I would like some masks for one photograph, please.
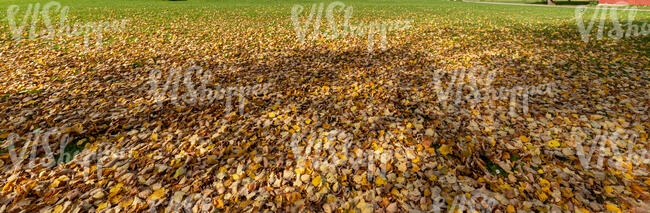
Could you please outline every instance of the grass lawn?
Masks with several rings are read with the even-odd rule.
[[[483,0],[481,1],[492,2],[498,2],[517,3],[522,3],[541,4],[547,4],[547,2],[546,1],[536,0],[499,0],[491,1]],[[568,1],[553,1],[557,4],[555,5],[589,5],[592,1],[579,0],[577,1],[570,1],[566,0]]]
[[[580,6],[597,7],[598,5],[597,1],[588,1],[582,0],[575,1],[570,1],[566,0],[568,1],[554,1],[556,5],[563,6]],[[479,1],[486,2],[493,2],[514,3],[533,4],[542,5],[546,5],[547,3],[546,1],[538,0],[492,0],[481,0]],[[639,9],[650,9],[650,6],[633,6]]]
[[[650,199],[647,151],[650,55],[649,36],[608,36],[628,29],[627,12],[616,13],[623,25],[620,31],[609,14],[600,40],[598,19],[589,33],[581,34],[575,9],[482,4],[432,0],[363,0],[342,2],[354,11],[348,22],[354,27],[377,23],[410,23],[388,28],[384,42],[368,32],[333,38],[312,35],[319,31],[309,27],[302,43],[294,28],[292,9],[296,4],[305,7],[298,20],[305,21],[314,1],[246,0],[199,0],[177,1],[145,0],[60,0],[61,6],[69,6],[67,26],[107,23],[102,33],[66,34],[29,39],[30,22],[14,35],[9,17],[2,20],[0,30],[0,116],[0,212],[77,210],[81,212],[106,210],[161,211],[185,202],[201,210],[306,211],[382,210],[386,212],[427,211],[440,207],[447,210],[461,198],[482,196],[493,203],[489,208],[509,212],[516,210],[548,212],[587,210],[593,212],[642,210]],[[29,4],[46,5],[45,1],[0,0],[0,17],[8,17],[11,5],[18,5],[15,22],[19,28]],[[650,12],[637,12],[631,25],[650,29]],[[597,141],[609,137],[608,148],[585,160],[582,151],[599,149]],[[196,65],[210,74],[174,74],[173,69],[187,70]],[[51,10],[54,30],[61,30],[59,12]],[[48,25],[42,19],[34,24],[35,33],[44,32]],[[11,150],[19,154],[27,150],[24,163],[14,162]],[[44,138],[43,148],[33,149],[24,144]],[[334,19],[342,26],[345,12],[336,9]],[[28,167],[27,162],[54,162],[52,166]],[[595,11],[587,9],[583,17],[586,27]],[[330,27],[324,14],[320,33]],[[599,167],[598,160],[604,158],[608,165]],[[39,137],[47,131],[55,132],[49,137]]]

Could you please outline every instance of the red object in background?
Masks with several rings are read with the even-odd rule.
[[[650,0],[599,0],[599,4],[606,4],[615,5],[613,4],[620,5],[624,5],[626,4],[631,5],[635,5],[650,6]]]

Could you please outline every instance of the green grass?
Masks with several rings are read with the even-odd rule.
[[[547,2],[542,0],[479,0],[482,2],[495,2],[514,3],[519,3],[538,4],[547,4]],[[558,5],[588,5],[593,1],[587,1],[583,0],[573,1],[563,0],[565,1],[553,1]]]
[[[89,0],[81,1],[61,0],[61,5],[70,7],[70,15],[73,20],[94,21],[106,21],[115,19],[128,18],[135,20],[143,20],[166,23],[170,23],[174,20],[192,18],[198,22],[217,19],[235,21],[240,18],[260,18],[262,23],[272,16],[289,17],[292,5],[299,4],[307,7],[314,3],[319,3],[323,1],[267,0],[206,0],[171,1],[153,0],[119,0],[107,1]],[[353,6],[355,17],[366,16],[377,18],[404,17],[412,18],[420,22],[424,22],[445,19],[453,23],[478,25],[481,19],[488,18],[498,24],[521,23],[556,23],[560,21],[569,21],[574,18],[574,10],[567,8],[537,8],[517,6],[475,4],[463,2],[435,1],[408,0],[399,2],[386,0],[378,1],[360,0],[362,1],[342,1],[348,6]],[[21,6],[20,16],[30,2],[44,4],[48,1],[38,1],[30,0],[26,1],[11,0],[0,2],[0,8],[6,8],[10,5],[16,5]],[[648,13],[636,15],[643,20],[648,20]],[[0,17],[6,17],[6,9],[1,9]],[[522,1],[521,2],[535,3],[538,1]],[[3,20],[3,28],[7,22]],[[333,1],[324,1],[327,4]]]
[[[572,1],[567,0],[563,0],[561,1],[557,0],[553,2],[559,6],[581,6],[596,7],[598,3],[596,2],[598,1],[580,0],[570,0]],[[478,1],[485,2],[492,2],[513,3],[530,4],[543,5],[547,5],[547,1],[543,0],[480,0]],[[650,6],[636,6],[636,8],[641,9],[650,9]]]
[[[81,139],[73,140],[67,144],[64,148],[64,151],[65,155],[61,157],[61,154],[53,156],[55,160],[56,158],[57,163],[62,163],[64,164],[69,162],[78,154],[82,152],[85,147],[86,144],[88,144],[88,140],[85,138]]]
[[[132,20],[127,30],[134,30],[141,34],[159,34],[172,35],[168,31],[177,27],[176,22],[188,23],[187,27],[216,29],[226,31],[243,23],[272,35],[276,33],[291,33],[291,7],[297,3],[308,8],[313,3],[320,3],[320,1],[238,0],[199,0],[177,1],[147,0],[119,0],[103,1],[93,0],[81,1],[61,0],[60,4],[70,7],[69,19],[73,22],[85,23],[126,19]],[[343,2],[348,6],[354,7],[353,20],[365,19],[369,21],[384,20],[414,20],[414,25],[437,25],[470,28],[502,27],[514,30],[530,29],[541,30],[551,33],[557,29],[568,28],[576,29],[574,9],[568,8],[527,7],[520,6],[479,4],[462,2],[409,0],[403,1],[373,1],[363,0]],[[21,9],[17,16],[21,16],[29,3],[45,3],[47,1],[25,1],[11,0],[0,2],[0,8],[6,8],[11,4],[19,5]],[[9,40],[10,36],[7,21],[3,20],[0,30],[4,36],[4,40]],[[648,22],[650,13],[641,11],[636,17],[639,23]],[[0,9],[0,17],[6,17],[6,9]],[[111,42],[117,39],[108,35],[105,40]],[[57,44],[55,48],[67,49]],[[132,41],[136,38],[130,37],[127,41]],[[276,28],[281,26],[283,30]]]

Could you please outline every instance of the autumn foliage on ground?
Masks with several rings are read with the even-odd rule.
[[[5,21],[0,29],[0,137],[3,144],[0,153],[0,212],[172,211],[188,206],[193,211],[233,211],[392,212],[448,210],[465,197],[469,200],[477,195],[495,201],[490,208],[495,211],[643,212],[650,200],[647,149],[650,62],[648,37],[582,41],[573,18],[573,9],[519,7],[442,1],[344,2],[354,8],[354,23],[412,19],[411,28],[388,33],[384,48],[369,49],[367,36],[310,39],[300,43],[290,19],[293,4],[303,4],[306,15],[312,4],[293,2],[268,3],[205,1],[139,1],[63,3],[71,6],[70,19],[75,22],[129,19],[123,29],[103,33],[102,45],[85,45],[84,36],[59,36],[15,41]],[[209,73],[209,81],[202,82],[201,76],[170,77],[173,69],[185,71],[194,67]],[[206,91],[219,91],[191,98],[185,86],[188,81]],[[48,137],[48,145],[29,146],[37,137]],[[178,99],[174,99],[168,81],[179,83]],[[620,134],[596,147],[587,143]],[[639,22],[648,22],[648,14],[638,13]],[[26,151],[22,162],[11,155]],[[512,91],[535,93],[525,97]],[[54,129],[56,134],[41,134]]]

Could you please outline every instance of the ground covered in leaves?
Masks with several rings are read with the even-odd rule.
[[[582,41],[571,9],[518,7],[441,1],[429,2],[344,2],[354,8],[353,22],[412,20],[410,29],[389,33],[385,49],[368,50],[368,37],[357,36],[299,42],[290,19],[293,2],[170,2],[169,1],[61,2],[71,7],[70,17],[77,22],[129,19],[125,29],[104,33],[102,48],[84,49],[82,36],[14,41],[4,21],[0,50],[0,135],[3,143],[0,153],[0,212],[67,211],[161,211],[187,207],[195,211],[231,210],[240,211],[292,211],[341,212],[350,210],[388,212],[448,210],[464,196],[474,208],[505,212],[525,211],[558,212],[647,211],[650,200],[647,147],[650,57],[647,37]],[[195,65],[211,73],[203,91],[219,91],[219,87],[250,91],[231,97],[218,97],[198,104],[208,96],[199,96],[196,103],[174,100],[168,91],[159,92],[173,68],[186,70]],[[514,102],[502,90],[538,87],[530,96],[517,94]],[[151,82],[154,68],[161,71],[158,84]],[[639,22],[648,22],[650,15],[638,13]],[[13,159],[9,142],[14,144],[13,151],[25,160]],[[608,137],[603,147],[588,145]],[[464,98],[478,90],[481,98]],[[35,149],[28,145],[40,140]],[[188,94],[182,86],[178,94]],[[28,3],[16,3],[25,9]],[[441,98],[450,87],[452,92]],[[301,3],[308,11],[310,4]]]

